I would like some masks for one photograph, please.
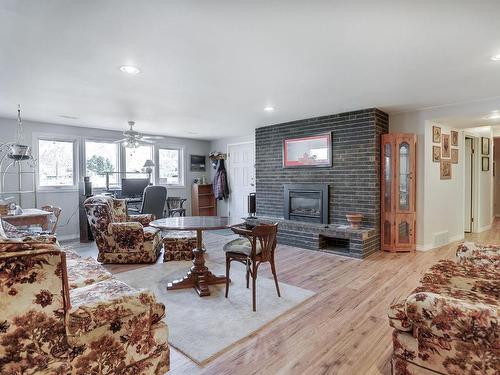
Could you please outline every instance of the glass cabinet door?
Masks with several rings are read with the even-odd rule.
[[[415,145],[411,139],[407,139],[403,136],[397,139],[396,144],[396,149],[397,153],[396,160],[396,212],[413,212],[414,208],[414,197],[415,193],[414,188],[415,188],[413,172],[415,160]]]
[[[384,143],[384,157],[383,161],[384,165],[383,188],[384,193],[383,200],[384,208],[385,212],[392,212],[392,188],[393,180],[392,176],[393,172],[392,143]]]
[[[399,146],[399,167],[398,171],[399,177],[399,184],[398,189],[399,199],[397,203],[400,211],[408,211],[409,209],[410,180],[409,148],[409,144],[403,141]]]

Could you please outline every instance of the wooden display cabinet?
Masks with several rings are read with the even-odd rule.
[[[383,251],[398,252],[416,251],[416,154],[416,134],[405,134],[395,133],[382,135],[381,150],[381,161],[382,165],[381,172],[381,247]]]
[[[192,189],[192,216],[217,216],[217,206],[215,196],[214,196],[212,184],[193,184]]]

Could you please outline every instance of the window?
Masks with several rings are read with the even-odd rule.
[[[74,141],[59,141],[39,139],[38,144],[39,183],[40,186],[74,186]]]
[[[126,156],[126,172],[143,172],[146,160],[153,160],[153,146],[140,146],[135,148],[125,148]],[[145,173],[139,174],[128,174],[126,178],[147,178],[149,174]],[[153,178],[153,174],[151,177]]]
[[[182,149],[178,148],[159,148],[159,183],[167,185],[183,185],[184,181],[183,182],[182,155]]]
[[[93,187],[98,188],[102,188],[106,187],[106,176],[105,172],[119,172],[118,144],[107,142],[85,141],[85,155],[86,161],[85,165],[86,175],[90,177]],[[109,186],[117,186],[119,181],[118,174],[114,173],[109,174]]]

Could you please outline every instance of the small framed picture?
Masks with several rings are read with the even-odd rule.
[[[482,157],[482,171],[489,171],[489,165],[490,165],[489,161],[489,157]]]
[[[482,155],[489,155],[490,145],[490,139],[485,137],[481,137],[481,147]]]
[[[451,163],[454,164],[458,164],[459,150],[457,149],[451,149]]]
[[[433,162],[440,162],[441,158],[441,147],[439,146],[433,146],[433,154],[432,156]]]
[[[447,179],[451,179],[452,175],[452,165],[450,161],[448,160],[441,160],[440,163],[440,179],[443,180]]]
[[[433,132],[433,143],[440,143],[441,141],[441,128],[437,126],[433,126],[432,128]]]
[[[453,131],[452,129],[451,134],[451,146],[458,146],[458,131]]]
[[[190,155],[190,171],[203,172],[207,171],[206,170],[206,159],[205,155]]]
[[[450,135],[446,134],[442,134],[442,150],[441,157],[445,159],[449,159],[450,157]]]

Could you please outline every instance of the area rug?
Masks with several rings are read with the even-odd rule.
[[[166,291],[167,282],[183,276],[193,263],[183,261],[162,263],[126,272],[115,274],[117,278],[136,288],[147,288],[154,292],[158,300],[166,305],[166,319],[169,329],[169,343],[197,363],[203,364],[274,320],[281,315],[297,306],[315,294],[313,292],[279,282],[282,298],[277,297],[274,280],[262,277],[257,278],[257,312],[252,312],[251,289],[246,289],[245,270],[243,265],[233,263],[231,270],[231,283],[228,299],[224,297],[225,285],[210,285],[211,296],[200,298],[193,289]],[[225,274],[225,267],[207,261],[207,266],[217,274]]]
[[[233,236],[235,235],[233,231],[230,229],[223,229],[219,230],[214,230],[210,231],[210,234],[215,234],[223,236]]]

